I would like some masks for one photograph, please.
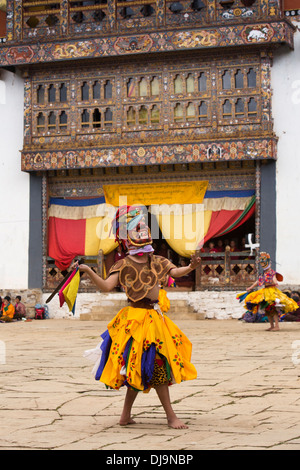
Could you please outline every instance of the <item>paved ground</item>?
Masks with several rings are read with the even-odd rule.
[[[300,324],[281,323],[281,332],[267,333],[265,324],[245,324],[235,320],[182,321],[177,323],[193,342],[193,361],[198,371],[198,380],[170,387],[175,411],[190,427],[186,430],[174,430],[167,427],[164,416],[154,391],[147,395],[139,395],[134,409],[137,425],[119,427],[118,421],[125,390],[118,391],[108,390],[91,376],[91,364],[82,357],[83,350],[96,346],[99,335],[107,325],[101,322],[83,322],[71,320],[51,320],[0,324],[0,346],[6,345],[6,362],[0,352],[0,368],[1,377],[0,390],[0,411],[1,433],[0,449],[117,450],[169,450],[234,449],[300,449],[300,355],[295,347],[300,350]]]

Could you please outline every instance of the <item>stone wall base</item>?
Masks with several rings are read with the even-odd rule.
[[[206,319],[221,319],[240,318],[244,312],[243,308],[236,299],[237,292],[233,291],[226,291],[222,292],[212,291],[199,291],[197,292],[168,292],[168,296],[171,304],[170,310],[168,315],[176,320],[185,319],[193,319],[197,320]],[[81,293],[77,295],[76,305],[76,309],[74,317],[83,320],[103,320],[107,321],[113,318],[120,309],[127,305],[126,296],[122,293]],[[65,303],[61,309],[59,306],[58,295],[48,304],[50,318],[62,318],[73,317],[73,314],[69,312]],[[49,294],[43,294],[43,303],[46,300]]]
[[[175,320],[186,319],[193,319],[197,320],[206,319],[239,319],[245,311],[242,304],[237,301],[236,296],[241,291],[206,291],[188,292],[168,291],[168,296],[170,300],[171,304],[169,316]],[[97,292],[93,293],[79,293],[77,297],[75,315],[69,312],[66,303],[60,309],[58,294],[47,305],[50,318],[76,318],[82,320],[98,320],[109,321],[123,307],[127,305],[126,297],[124,293],[104,293]],[[42,293],[41,289],[19,290],[10,289],[12,290],[0,291],[1,298],[8,295],[12,298],[12,303],[15,303],[16,296],[20,295],[26,307],[28,318],[34,318],[35,312],[35,306],[37,303],[44,305],[50,293]],[[299,286],[285,286],[279,286],[283,291],[287,289],[300,291]]]

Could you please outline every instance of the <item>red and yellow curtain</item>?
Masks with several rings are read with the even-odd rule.
[[[211,238],[220,237],[237,228],[248,220],[255,212],[255,190],[246,191],[207,191],[203,200],[202,204],[179,205],[171,206],[161,205],[151,206],[150,210],[156,217],[161,231],[164,237],[172,249],[181,256],[188,257],[201,247]]]
[[[208,181],[195,182],[187,182],[144,184],[134,185],[111,185],[103,187],[105,197],[78,200],[72,199],[50,198],[48,217],[48,255],[54,259],[57,267],[62,270],[67,269],[76,256],[97,256],[101,249],[105,256],[115,249],[117,245],[110,229],[116,206],[122,201],[130,205],[137,204],[142,204],[149,207],[149,211],[155,216],[162,233],[171,248],[181,256],[188,257],[192,254],[211,238],[220,237],[237,228],[248,220],[255,212],[255,190],[229,191],[207,191]]]
[[[76,256],[97,256],[100,250],[106,255],[116,248],[114,236],[110,233],[111,223],[114,216],[114,208],[106,205],[104,197],[99,198],[78,200],[70,199],[51,198],[48,214],[48,255],[54,259],[57,267],[62,270],[67,269]]]

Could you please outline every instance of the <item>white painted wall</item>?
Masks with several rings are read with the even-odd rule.
[[[10,289],[20,289],[28,287],[28,252],[29,230],[29,175],[21,171],[21,156],[20,151],[23,147],[23,131],[24,87],[23,80],[19,75],[0,69],[0,289],[4,291]]]
[[[277,270],[283,274],[285,284],[300,284],[300,260],[299,245],[300,223],[300,98],[300,30],[295,33],[295,45],[294,52],[283,48],[274,53],[272,72],[274,131],[278,138],[277,187]],[[300,23],[295,24],[300,27]]]

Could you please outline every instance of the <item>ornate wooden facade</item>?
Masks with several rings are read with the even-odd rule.
[[[51,69],[51,77],[44,67],[31,69],[26,79],[25,126],[25,136],[22,154],[22,167],[24,171],[59,169],[75,169],[130,165],[171,164],[190,162],[276,158],[276,140],[273,135],[270,102],[270,55],[257,52],[243,56],[243,62],[230,54],[226,57],[195,55],[182,59],[177,53],[175,66],[173,56],[147,60],[147,67],[134,60],[115,64],[108,60],[103,64],[81,65],[79,77],[77,68],[69,64]]]
[[[139,0],[129,1],[107,0],[82,1],[68,0],[7,0],[7,21],[6,36],[0,45],[0,59],[2,66],[17,67],[22,71],[25,85],[24,144],[21,154],[21,166],[23,171],[40,173],[43,177],[44,287],[50,286],[52,278],[48,274],[46,245],[47,235],[47,196],[64,193],[64,197],[100,195],[103,182],[139,181],[151,178],[159,181],[177,178],[205,178],[208,171],[212,187],[242,188],[249,185],[256,190],[257,201],[256,218],[256,238],[259,239],[260,163],[276,159],[276,137],[273,132],[271,101],[271,80],[272,50],[285,43],[292,49],[294,27],[281,10],[279,0]],[[255,264],[243,273],[255,275]],[[228,261],[224,261],[224,272],[228,272]]]

